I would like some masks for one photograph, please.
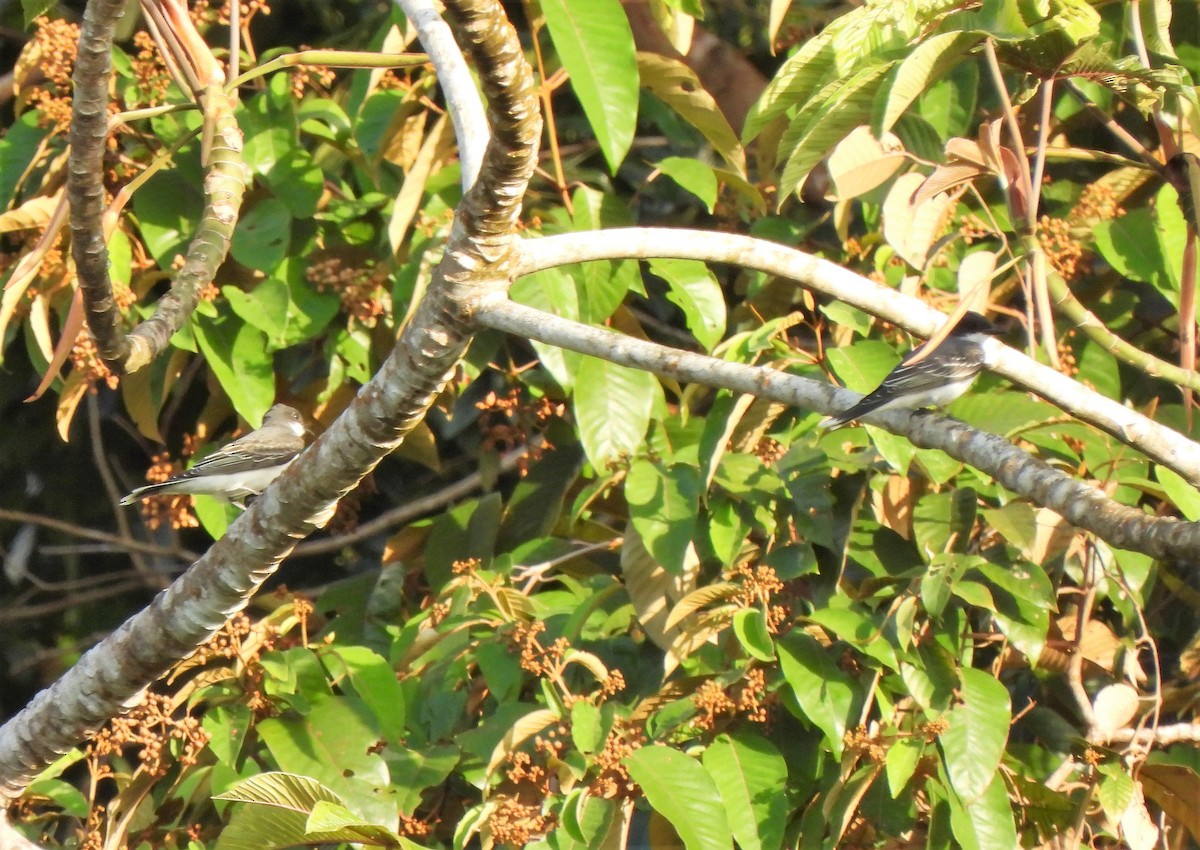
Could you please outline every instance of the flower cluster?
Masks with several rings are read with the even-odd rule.
[[[26,102],[38,111],[40,125],[54,128],[59,132],[66,132],[71,122],[71,77],[77,54],[79,26],[64,20],[53,20],[43,16],[35,18],[33,37],[25,49],[21,65],[40,78],[25,93]]]
[[[1038,225],[1037,236],[1050,264],[1065,280],[1070,281],[1080,272],[1085,270],[1082,263],[1084,253],[1083,246],[1072,233],[1072,224],[1065,219],[1042,216]]]
[[[334,256],[313,262],[309,267],[306,274],[308,280],[321,292],[335,292],[341,300],[343,309],[353,320],[366,327],[374,327],[378,320],[387,310],[385,295],[382,284],[386,276],[382,269],[369,267],[361,268],[347,264],[342,258]]]
[[[523,445],[530,449],[517,465],[521,474],[527,472],[529,464],[541,458],[550,446],[546,440],[533,440],[534,436],[542,436],[553,420],[562,418],[565,414],[565,405],[542,396],[531,403],[522,400],[520,389],[514,388],[505,396],[499,396],[494,392],[490,392],[475,406],[484,414],[479,420],[485,450],[504,452]]]
[[[169,762],[163,760],[164,747],[173,741],[180,743],[178,763],[184,767],[196,765],[200,751],[208,744],[209,736],[202,728],[198,719],[187,714],[176,719],[170,698],[160,694],[146,693],[142,702],[127,714],[113,719],[91,739],[88,750],[89,757],[94,760],[121,754],[127,746],[139,746],[138,759],[142,769],[152,776],[159,777],[164,775]],[[111,768],[102,768],[99,775],[111,775]]]
[[[141,512],[148,528],[154,530],[166,525],[174,529],[191,528],[198,527],[199,523],[193,511],[193,497],[188,494],[153,494],[141,500]],[[151,465],[145,475],[147,483],[162,483],[183,470],[178,462],[172,460],[168,451],[153,455]]]
[[[93,337],[85,327],[80,332],[70,353],[70,360],[75,371],[79,373],[91,392],[97,392],[96,384],[102,382],[114,390],[119,384],[119,377],[111,372],[100,356]]]
[[[138,49],[131,62],[134,75],[137,82],[136,89],[141,105],[154,106],[165,102],[169,88],[173,81],[170,73],[152,37],[146,31],[139,31],[134,36],[134,46]]]
[[[747,564],[740,564],[733,568],[733,577],[740,580],[736,600],[743,608],[760,607],[764,611],[768,629],[773,633],[777,633],[790,616],[786,606],[773,603],[774,596],[785,588],[783,582],[778,578],[774,568],[761,564],[754,568]]]
[[[642,747],[646,742],[645,734],[630,721],[618,718],[614,723],[602,749],[595,755],[594,762],[598,772],[590,784],[590,793],[603,798],[634,797],[637,793],[637,788],[624,765],[624,761],[633,751]]]

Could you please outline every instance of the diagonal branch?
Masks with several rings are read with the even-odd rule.
[[[1096,534],[1111,545],[1159,557],[1192,559],[1200,557],[1200,524],[1152,516],[1109,499],[1098,489],[1073,479],[1011,444],[1007,439],[972,428],[956,420],[936,414],[889,411],[862,416],[863,420],[903,435],[919,447],[937,449],[988,474],[1010,490],[1056,512],[1076,526]],[[475,317],[478,324],[668,377],[722,388],[828,414],[842,411],[859,396],[824,383],[762,367],[753,367],[676,349],[589,326],[502,299],[492,299],[476,306]]]
[[[567,263],[602,259],[672,257],[727,263],[792,279],[815,291],[862,309],[927,339],[940,325],[945,316],[920,300],[883,286],[833,263],[778,244],[743,235],[670,228],[633,228],[573,233],[522,241],[522,257],[517,273],[521,275]],[[993,341],[989,353],[995,355],[991,370],[1146,454],[1155,461],[1177,472],[1195,486],[1200,486],[1200,446],[1176,432],[1007,347]]]
[[[479,179],[463,201],[470,211],[455,224],[446,258],[436,271],[427,294],[381,369],[362,389],[348,408],[181,578],[93,650],[0,729],[0,801],[15,799],[42,768],[112,717],[128,709],[139,693],[180,659],[188,656],[239,610],[302,538],[328,521],[338,500],[353,488],[419,423],[465,352],[469,339],[466,299],[474,290],[492,287],[499,274],[487,263],[497,251],[496,261],[512,266],[511,235],[501,229],[516,220],[526,185],[536,162],[541,120],[515,30],[506,22],[497,0],[453,0],[488,95],[497,98],[490,111],[494,129]]]

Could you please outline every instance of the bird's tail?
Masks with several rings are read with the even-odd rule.
[[[818,427],[826,431],[832,430],[840,427],[852,421],[855,417],[842,414],[829,417],[818,424]]]
[[[159,483],[146,485],[136,488],[120,500],[119,504],[122,506],[132,505],[144,497],[151,494],[167,482]]]

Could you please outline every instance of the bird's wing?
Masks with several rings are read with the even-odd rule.
[[[957,350],[963,346],[958,340],[945,340],[937,351],[915,363],[909,362],[921,349],[916,349],[889,374],[872,394],[879,393],[889,398],[899,394],[918,394],[937,389],[949,383],[975,377],[982,368],[982,357],[973,351]]]
[[[911,362],[922,347],[915,349],[871,392],[850,408],[830,418],[824,427],[835,428],[886,405],[901,396],[911,395],[918,398],[955,382],[974,378],[982,368],[982,357],[972,343],[951,338],[944,341],[938,349],[919,361]]]
[[[295,445],[266,445],[238,440],[207,456],[196,463],[179,477],[193,477],[201,475],[230,474],[253,471],[280,465],[286,463],[296,456],[303,447],[302,441]]]

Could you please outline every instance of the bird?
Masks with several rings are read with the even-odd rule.
[[[120,501],[120,505],[129,505],[145,497],[158,494],[204,494],[244,507],[243,501],[249,496],[261,494],[273,480],[278,477],[305,447],[304,436],[309,432],[299,412],[286,404],[275,404],[265,414],[263,424],[260,428],[233,441],[203,458],[186,471],[165,481],[137,487]]]
[[[829,418],[823,425],[826,430],[839,427],[870,412],[897,409],[913,410],[931,406],[940,407],[950,403],[967,391],[987,362],[987,355],[983,344],[987,336],[1000,335],[1004,331],[977,312],[967,311],[940,344],[918,359],[929,343],[923,344],[909,353],[887,376],[878,387],[850,408]]]

